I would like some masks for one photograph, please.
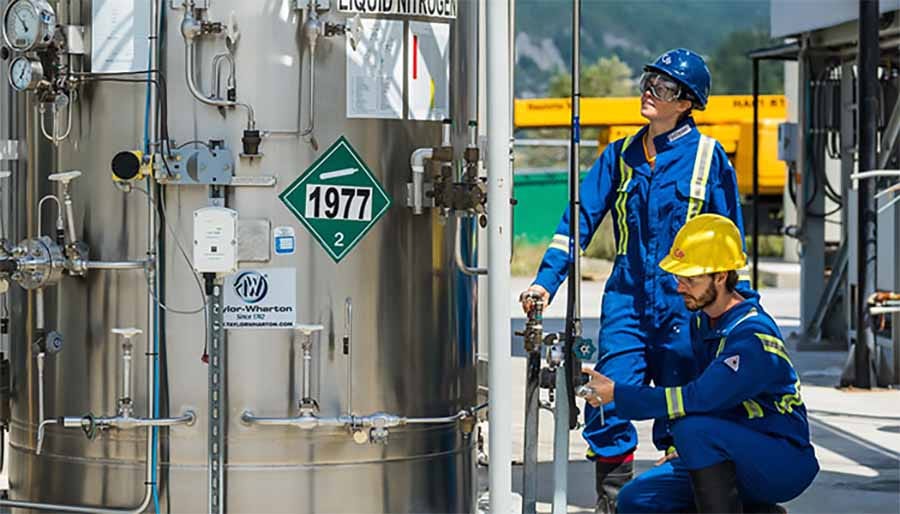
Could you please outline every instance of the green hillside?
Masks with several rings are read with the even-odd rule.
[[[690,48],[708,57],[713,57],[734,33],[753,31],[766,43],[769,20],[769,0],[584,0],[582,13],[582,62],[591,63],[603,56],[618,55],[637,75],[642,65],[667,49],[680,46]],[[516,0],[517,63],[515,88],[517,97],[545,96],[550,77],[560,72],[560,66],[570,67],[571,51],[571,2],[567,0]],[[748,49],[736,48],[732,53]]]

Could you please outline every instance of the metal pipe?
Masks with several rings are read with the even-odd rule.
[[[196,420],[196,414],[191,410],[187,410],[183,415],[175,417],[161,418],[155,418],[149,417],[145,418],[126,416],[92,417],[87,416],[77,417],[64,417],[58,422],[65,428],[90,428],[92,425],[98,429],[108,429],[113,428],[121,430],[128,430],[138,428],[169,427],[183,425],[192,427]]]
[[[151,261],[149,260],[137,260],[135,261],[90,261],[86,264],[88,269],[117,271],[146,269],[149,265]]]
[[[759,61],[756,57],[752,59],[752,84],[753,108],[752,181],[752,284],[753,290],[758,290],[759,286],[758,279],[759,257],[759,108],[758,104],[759,98]]]
[[[581,338],[581,301],[580,186],[580,80],[581,73],[580,56],[581,0],[572,0],[572,113],[570,134],[571,148],[569,155],[569,250],[568,289],[565,345],[562,365],[556,369],[553,452],[554,456],[553,474],[554,478],[554,491],[551,512],[558,514],[567,512],[569,432],[573,427],[577,410],[574,404],[574,386],[573,373],[577,367],[573,351],[575,342]]]
[[[567,362],[555,370],[555,381],[556,399],[554,411],[553,476],[553,484],[554,488],[551,513],[558,514],[566,513],[568,508],[567,498],[569,452],[569,421],[570,417],[568,397],[566,393],[567,375],[569,371],[566,367]],[[559,441],[563,441],[562,445]]]
[[[420,215],[424,212],[424,179],[425,167],[424,162],[433,157],[433,148],[418,148],[411,153],[410,164],[412,172],[413,189],[412,193],[413,207],[413,214]]]
[[[872,247],[876,242],[876,219],[870,181],[862,181],[858,183],[857,196],[858,216],[857,253],[856,338],[854,355],[855,363],[854,386],[868,389],[872,386],[870,345],[874,340],[870,325],[870,314],[866,300],[875,292],[875,254]],[[878,95],[877,73],[879,56],[879,0],[859,0],[859,51],[857,62],[859,87],[858,94],[859,137],[858,141],[859,171],[864,172],[874,170],[877,162],[877,131]]]
[[[539,427],[540,382],[539,378],[541,366],[541,356],[539,351],[531,351],[527,356],[524,427],[522,479],[522,514],[536,514],[538,478],[537,472]]]
[[[55,419],[46,419],[41,421],[39,425],[37,434],[36,455],[41,455],[42,453],[43,442],[45,437],[45,427],[51,424],[55,424],[59,421]]]
[[[878,167],[883,168],[887,165],[900,137],[900,98],[894,104],[892,112],[882,136],[882,144],[884,145],[881,152],[878,157]]]
[[[314,130],[315,124],[315,88],[316,50],[318,38],[322,31],[322,27],[318,17],[316,2],[312,1],[307,9],[307,17],[303,27],[303,32],[306,37],[309,51],[308,68],[309,79],[308,96],[308,107],[307,109],[308,121],[307,127],[301,130],[300,137],[311,136]],[[315,150],[318,146],[313,135],[309,141]]]
[[[38,419],[42,422],[45,418],[44,382],[46,355],[46,353],[42,351],[36,355],[37,364],[38,384]]]
[[[486,66],[491,72],[491,79],[487,81],[488,191],[488,269],[492,270],[488,277],[489,361],[490,412],[488,417],[490,426],[489,455],[491,462],[489,469],[490,513],[505,514],[513,510],[511,473],[512,451],[512,406],[508,399],[512,396],[511,337],[509,318],[510,260],[511,248],[509,231],[511,218],[510,213],[511,184],[510,177],[511,130],[510,63],[510,0],[488,0],[486,7],[487,36],[486,41]]]
[[[858,189],[859,185],[858,181],[871,178],[884,177],[900,177],[900,170],[884,169],[873,169],[866,171],[861,171],[850,175],[850,179],[854,181],[853,188]]]
[[[352,338],[352,300],[349,296],[345,301],[345,324],[344,347],[344,351],[348,358],[347,375],[347,413],[353,414],[352,404],[353,398],[352,386],[353,382],[353,372],[352,357],[353,353]]]
[[[478,408],[463,410],[452,416],[441,417],[409,418],[389,413],[379,412],[364,416],[346,415],[334,417],[321,417],[314,414],[304,414],[293,417],[257,417],[250,410],[245,410],[241,416],[242,422],[248,425],[273,426],[291,426],[304,430],[312,430],[323,427],[340,428],[367,427],[376,427],[391,428],[408,425],[421,425],[453,423],[475,415]]]
[[[213,57],[213,81],[212,91],[209,97],[216,98],[221,98],[221,81],[222,63],[227,62],[229,66],[229,75],[227,80],[226,87],[230,88],[235,85],[235,63],[232,54],[228,52],[224,52]]]
[[[241,107],[247,110],[248,119],[247,126],[250,129],[255,129],[256,125],[255,114],[253,107],[245,103],[234,101],[223,100],[219,98],[207,98],[201,91],[196,83],[195,74],[196,68],[195,43],[193,39],[185,36],[185,70],[186,80],[190,93],[199,101],[205,104],[216,107],[228,108]]]
[[[75,227],[73,203],[68,184],[63,184],[65,213],[65,222],[66,240],[69,244],[77,242]]]
[[[57,229],[62,229],[62,206],[58,198],[54,195],[50,194],[45,196],[38,202],[37,223],[34,236],[37,239],[41,236],[42,224],[42,211],[44,202],[51,200],[55,202],[57,206]]]
[[[468,219],[468,217],[463,217],[461,216],[457,218],[455,240],[455,249],[454,253],[456,268],[465,275],[472,276],[487,275],[488,271],[487,268],[470,267],[463,258],[461,245],[462,235],[462,228],[463,218]]]
[[[38,332],[45,330],[45,312],[44,291],[42,287],[35,290],[35,327]]]

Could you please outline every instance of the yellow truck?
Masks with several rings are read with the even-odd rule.
[[[752,193],[753,100],[751,95],[721,95],[710,97],[707,110],[692,113],[701,132],[720,141],[735,166],[739,189],[748,207]],[[777,230],[783,201],[783,193],[786,182],[786,165],[777,159],[778,125],[786,120],[786,101],[784,95],[759,95],[759,183],[762,233],[771,233]],[[581,123],[583,128],[594,127],[600,128],[598,155],[608,143],[636,132],[646,121],[640,114],[640,97],[611,97],[607,98],[583,98],[581,104]],[[544,99],[515,99],[515,128],[520,129],[551,128],[569,127],[571,119],[571,100],[567,98],[548,98]]]

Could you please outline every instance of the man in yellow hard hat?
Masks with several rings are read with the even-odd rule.
[[[740,232],[732,221],[720,215],[704,214],[691,219],[681,228],[660,267],[673,277],[688,309],[694,312],[689,326],[698,376],[691,382],[671,387],[619,384],[588,367],[583,370],[591,376],[586,400],[595,407],[615,401],[617,413],[627,419],[668,418],[675,446],[656,466],[625,486],[618,496],[618,512],[686,512],[695,508],[699,513],[780,512],[776,504],[793,499],[809,486],[819,469],[810,440],[805,407],[801,398],[799,377],[792,364],[775,321],[760,307],[758,294],[751,291],[736,291],[737,273],[746,263]]]

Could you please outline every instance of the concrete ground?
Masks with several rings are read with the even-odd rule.
[[[803,383],[803,397],[809,411],[811,434],[822,469],[811,487],[801,496],[785,505],[791,514],[814,513],[874,513],[897,514],[900,510],[900,390],[851,391],[835,389],[846,357],[844,352],[802,352],[792,349],[791,355]],[[593,466],[582,458],[586,447],[578,431],[573,431],[570,438],[568,499],[570,512],[591,512],[595,501]],[[777,318],[785,337],[799,326],[799,293],[797,289],[771,288],[762,290],[764,307]],[[552,495],[552,416],[542,410],[539,449],[539,512],[549,512]],[[599,327],[599,301],[603,286],[603,282],[586,282],[582,290],[585,335],[596,337]],[[637,426],[641,442],[636,453],[636,471],[649,469],[660,455],[650,441],[650,422],[639,422]],[[520,339],[514,337],[512,343],[515,384],[511,401],[516,406],[524,406],[525,359]],[[549,331],[563,330],[566,291],[562,288],[557,296],[560,300],[551,305],[545,314],[545,329]],[[517,294],[528,286],[528,279],[514,277],[511,295],[512,328],[519,329],[524,325],[523,315],[516,302]],[[513,460],[521,461],[523,430],[522,408],[518,408],[515,413]],[[521,465],[514,462],[513,473],[514,491],[521,492]],[[485,488],[487,480],[486,469],[479,469],[480,484]]]

